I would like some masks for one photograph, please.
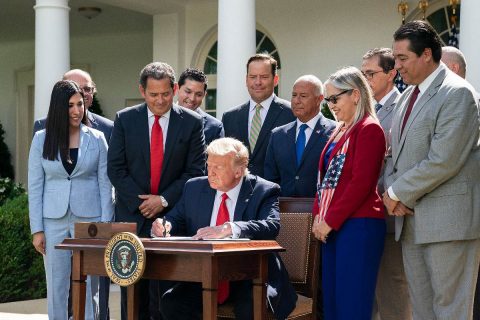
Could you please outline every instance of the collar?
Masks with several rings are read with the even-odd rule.
[[[320,111],[317,115],[305,123],[309,128],[313,130],[314,130],[315,127],[320,117]],[[304,123],[302,122],[297,118],[296,122],[297,128],[298,131],[300,127]]]
[[[260,103],[264,109],[264,110],[268,111],[269,108],[275,96],[272,92],[272,95],[268,98]],[[250,98],[250,111],[253,112],[255,111],[255,106],[256,108],[257,103]]]
[[[222,194],[225,193],[227,194],[229,199],[233,201],[232,202],[236,204],[238,199],[241,188],[244,178],[242,178],[237,185],[228,191],[227,192],[223,192],[218,190],[216,192],[216,197],[218,197],[221,199]]]
[[[172,107],[171,109],[170,107],[169,111],[168,111],[161,116],[160,118],[164,117],[165,118],[168,120],[169,120],[170,115]],[[147,112],[148,118],[153,117],[155,116],[148,107],[147,105]]]
[[[439,67],[444,63],[440,63],[438,67],[422,82],[418,85],[419,90],[421,95],[428,89],[442,69],[442,68]]]
[[[397,90],[395,86],[393,86],[392,90],[387,93],[378,103],[382,105],[383,107],[387,101],[396,91]]]

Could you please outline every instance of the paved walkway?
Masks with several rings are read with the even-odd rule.
[[[32,300],[13,302],[0,304],[0,320],[48,320],[47,311],[47,303],[46,299],[39,299],[37,300]],[[109,305],[110,305],[111,320],[120,320],[120,294],[118,286],[111,285],[111,288]]]

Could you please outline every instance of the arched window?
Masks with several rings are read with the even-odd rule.
[[[210,46],[205,58],[201,60],[198,67],[204,71],[208,78],[208,82],[207,97],[205,98],[203,107],[207,113],[216,116],[216,85],[217,63],[217,54],[218,42],[216,41]],[[267,53],[273,56],[278,61],[278,72],[280,72],[281,66],[281,60],[277,49],[270,37],[263,32],[257,29],[256,32],[256,53]],[[278,96],[278,87],[276,87],[275,92]]]

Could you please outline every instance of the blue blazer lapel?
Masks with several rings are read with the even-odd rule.
[[[288,126],[290,127],[286,128],[287,138],[287,144],[285,148],[290,158],[289,160],[291,164],[296,164],[296,120],[293,124],[292,124]]]
[[[312,152],[313,148],[318,144],[324,143],[325,144],[328,138],[325,127],[326,127],[325,123],[323,122],[324,118],[320,117],[316,124],[308,142],[306,146],[300,163],[297,168],[297,170],[299,169],[310,152]]]
[[[150,176],[150,137],[148,120],[148,116],[147,107],[146,103],[143,103],[137,110],[137,119],[135,119],[137,126],[138,130],[136,132],[137,137],[135,138],[141,146],[142,154],[145,164]]]
[[[77,162],[73,171],[72,172],[71,176],[74,176],[80,169],[87,155],[89,142],[90,142],[90,132],[88,131],[88,127],[82,124],[80,130],[80,140],[78,153]]]
[[[167,168],[172,155],[174,151],[175,146],[177,143],[179,136],[180,136],[179,131],[181,127],[183,118],[181,109],[174,104],[171,109],[169,122],[167,136],[165,144],[165,149],[162,170],[162,176],[166,167]]]
[[[216,192],[216,190],[211,188],[207,182],[205,187],[200,193],[201,195],[197,205],[198,205],[199,219],[197,230],[202,227],[206,226],[210,226],[210,222],[211,220],[214,203]]]
[[[250,102],[245,103],[240,109],[239,115],[238,117],[239,139],[241,141],[245,141],[247,145],[246,146],[250,153],[254,152],[250,151],[249,140],[248,131],[249,125],[248,121],[249,115]]]
[[[248,205],[248,203],[252,195],[253,191],[253,185],[252,187],[251,179],[247,176],[248,177],[244,177],[243,181],[237,201],[234,214],[234,221],[242,221],[243,214]]]

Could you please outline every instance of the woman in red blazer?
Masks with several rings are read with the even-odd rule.
[[[322,153],[319,163],[319,174],[316,199],[313,212],[315,218],[312,230],[316,238],[322,241],[322,282],[324,309],[325,320],[355,319],[360,320],[370,320],[377,275],[385,236],[385,226],[382,201],[377,192],[377,184],[386,149],[385,135],[375,114],[372,95],[366,79],[356,67],[346,67],[331,75],[325,84],[325,98],[339,123]]]

